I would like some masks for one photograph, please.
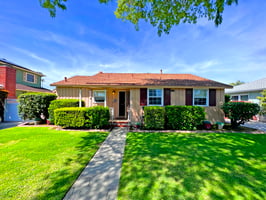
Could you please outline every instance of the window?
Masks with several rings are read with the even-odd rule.
[[[106,94],[104,90],[97,90],[99,91],[94,91],[94,101],[97,103],[104,103],[106,98]]]
[[[243,101],[248,101],[248,95],[240,95],[240,100]]]
[[[234,101],[238,101],[238,96],[231,96],[231,100]]]
[[[24,73],[24,81],[32,83],[36,83],[37,81],[35,75],[25,72]]]
[[[163,90],[161,89],[148,89],[148,105],[160,106],[163,105]]]
[[[207,106],[208,104],[208,90],[206,89],[194,89],[193,92],[193,105],[202,106]]]

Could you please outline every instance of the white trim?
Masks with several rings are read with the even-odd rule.
[[[238,98],[238,100],[231,100],[234,101],[249,101],[249,94],[247,93],[242,93],[244,94],[240,94],[230,95],[230,100],[233,96],[237,96]],[[241,96],[248,96],[248,99],[246,100],[241,100]]]
[[[209,89],[203,88],[193,88],[193,92],[192,99],[193,103],[192,101],[193,107],[194,105],[196,106],[200,106],[204,107],[209,106]],[[194,96],[195,90],[206,90],[207,92],[206,100],[206,104],[204,105],[195,105],[194,101]]]
[[[164,104],[164,89],[162,88],[147,88],[147,106],[163,106]],[[150,98],[149,94],[149,90],[161,90],[162,91],[161,94],[161,105],[153,104],[149,104],[149,96]]]
[[[25,82],[32,83],[36,84],[37,83],[37,79],[36,75],[31,73],[25,72],[23,72],[23,79]],[[27,80],[27,75],[32,75],[34,79],[34,81],[32,82]]]
[[[96,104],[100,103],[104,103],[105,108],[106,106],[106,90],[93,90],[93,103],[97,103]],[[104,94],[104,102],[96,102],[95,99],[95,92],[104,92],[105,96]]]
[[[82,107],[82,89],[79,89],[79,107]]]

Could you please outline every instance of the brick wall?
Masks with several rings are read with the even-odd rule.
[[[8,92],[8,97],[9,99],[13,99],[16,98],[16,70],[10,67],[6,66],[0,66],[0,85],[1,83],[4,87],[3,89],[7,90]]]

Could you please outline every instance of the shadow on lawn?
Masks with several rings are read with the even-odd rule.
[[[37,196],[32,199],[35,200],[57,200],[62,199],[67,192],[75,181],[86,165],[91,159],[98,149],[101,143],[103,142],[107,135],[107,133],[91,133],[83,137],[82,137],[80,141],[75,148],[76,153],[75,156],[67,159],[63,167],[57,170],[53,173],[46,176],[43,181],[45,182],[48,181],[50,182],[50,187],[46,188],[39,188],[37,192],[39,192]]]
[[[119,195],[120,199],[192,199],[233,199],[237,198],[244,199],[266,199],[266,190],[265,186],[266,182],[265,165],[266,152],[265,147],[266,135],[240,134],[236,133],[224,134],[197,133],[193,134],[141,133],[128,133],[127,143],[120,183]]]

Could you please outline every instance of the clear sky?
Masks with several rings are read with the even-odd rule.
[[[249,82],[266,77],[266,0],[240,0],[237,6],[226,7],[223,15],[224,19],[222,25],[217,28],[212,21],[201,20],[196,24],[182,24],[173,28],[169,35],[158,36],[155,28],[144,22],[140,24],[140,30],[136,31],[133,24],[116,19],[113,13],[117,3],[101,4],[96,0],[69,0],[66,11],[58,10],[56,18],[51,18],[47,10],[40,7],[39,0],[15,0],[5,1],[1,0],[0,5],[1,9],[0,16],[0,58],[4,58],[17,64],[46,74],[44,86],[49,88],[49,84],[75,75],[93,75],[100,71],[107,72],[140,72],[159,73],[161,68],[164,73],[189,73],[225,83],[234,82],[238,80]]]

